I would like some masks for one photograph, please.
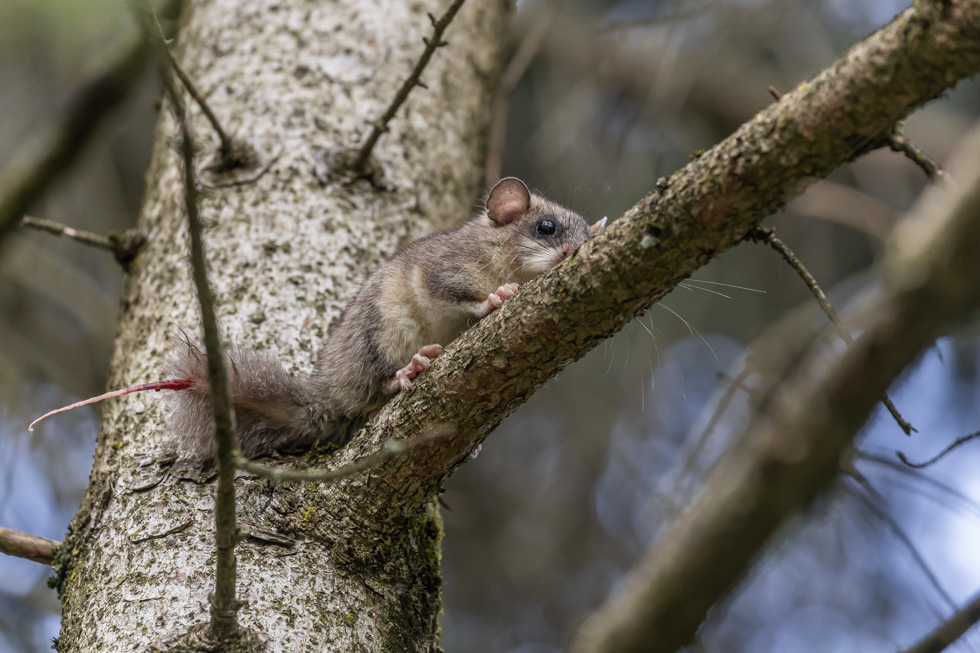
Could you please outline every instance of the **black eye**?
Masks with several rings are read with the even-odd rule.
[[[542,220],[537,226],[537,232],[541,235],[549,236],[554,234],[556,231],[556,226],[554,222],[550,220]]]

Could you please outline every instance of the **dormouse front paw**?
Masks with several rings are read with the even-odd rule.
[[[431,365],[432,360],[442,354],[443,350],[442,346],[437,344],[423,346],[418,353],[414,355],[409,364],[398,370],[390,381],[387,389],[390,394],[400,391],[406,391],[412,389],[412,380],[420,373],[429,369]]]
[[[513,296],[518,291],[518,284],[514,283],[510,283],[501,286],[493,293],[489,294],[487,300],[481,302],[476,305],[474,312],[478,318],[483,318],[502,305],[505,300]]]

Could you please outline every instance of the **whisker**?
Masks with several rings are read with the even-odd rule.
[[[704,343],[712,354],[716,361],[716,362],[720,362],[718,357],[708,342],[699,331],[698,331],[686,320],[677,313],[662,303],[659,303],[658,306],[662,307],[674,315],[686,325],[691,333],[691,338],[696,334]]]
[[[725,283],[691,278],[687,278],[684,283],[694,282],[698,283],[723,286],[735,289],[764,294],[768,291]]]
[[[702,288],[697,286],[690,286],[680,282],[679,286],[691,291],[698,290],[706,292],[717,295],[730,300],[732,299],[732,297],[723,293],[710,289],[706,288]]]

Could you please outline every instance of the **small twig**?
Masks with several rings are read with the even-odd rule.
[[[256,463],[236,454],[236,465],[244,471],[277,482],[289,481],[334,482],[380,466],[385,461],[403,454],[418,445],[449,433],[449,432],[434,431],[422,435],[408,442],[390,439],[375,453],[361,457],[350,464],[335,470],[296,470]]]
[[[768,90],[772,97],[777,101],[781,100],[782,95],[773,85],[769,85]]]
[[[975,439],[980,438],[980,431],[962,436],[958,438],[939,453],[924,462],[918,463],[911,463],[903,452],[897,452],[898,458],[906,465],[912,468],[921,469],[933,465],[955,449],[968,442]]]
[[[51,564],[54,559],[55,549],[60,546],[61,542],[5,528],[0,528],[0,553],[11,556],[18,557],[45,564]]]
[[[146,241],[145,236],[140,232],[133,230],[126,231],[122,235],[112,234],[106,236],[76,229],[48,219],[26,216],[21,219],[21,226],[72,239],[84,244],[112,252],[117,261],[128,271],[130,265]]]
[[[252,154],[251,149],[241,143],[236,139],[229,137],[208,104],[191,79],[178,63],[170,48],[163,30],[149,0],[143,0],[143,5],[138,10],[143,12],[146,17],[145,26],[147,35],[154,43],[155,48],[163,55],[177,77],[208,119],[220,141],[219,155],[221,159],[220,170],[225,171],[238,167],[251,160]]]
[[[366,169],[368,160],[375,145],[382,134],[387,131],[387,125],[407,98],[411,90],[416,86],[424,86],[420,80],[420,76],[437,48],[445,46],[449,43],[442,39],[443,34],[465,0],[453,0],[451,5],[439,20],[428,14],[433,26],[433,32],[431,37],[422,39],[426,46],[420,58],[409,76],[400,87],[390,105],[379,119],[371,123],[372,129],[367,139],[360,149],[352,165],[354,171],[360,173]]]
[[[850,347],[854,345],[854,340],[841,320],[835,309],[815,279],[792,250],[776,237],[773,228],[757,227],[748,234],[748,238],[766,245],[781,255],[784,259],[797,273],[804,282],[824,312],[834,325],[840,338]],[[907,421],[903,417],[888,395],[883,393],[881,400],[905,434],[910,435],[917,430]]]
[[[538,52],[557,15],[555,9],[549,8],[544,11],[544,15],[535,19],[531,27],[525,35],[501,77],[493,104],[488,140],[488,150],[485,166],[485,184],[489,187],[499,179],[501,174],[510,96]]]
[[[926,474],[920,474],[908,466],[904,465],[888,456],[873,453],[863,450],[859,450],[855,452],[857,460],[867,461],[881,466],[902,475],[910,480],[937,490],[943,496],[934,500],[949,509],[949,504],[946,499],[951,498],[957,501],[975,515],[980,516],[980,503],[968,496],[963,492]]]
[[[931,181],[941,180],[947,176],[938,163],[915,145],[901,132],[899,123],[886,138],[886,142],[890,149],[903,154],[920,168]]]
[[[980,620],[980,593],[978,593],[965,605],[911,647],[905,649],[900,653],[939,653],[947,648],[963,635]]]

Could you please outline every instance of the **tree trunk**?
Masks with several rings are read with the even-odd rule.
[[[365,274],[408,239],[464,220],[481,188],[483,145],[508,8],[502,1],[465,4],[447,32],[448,47],[438,50],[421,78],[429,88],[416,88],[374,150],[382,175],[348,184],[327,177],[330,158],[358,146],[418,59],[431,28],[426,12],[441,15],[448,3],[437,1],[331,2],[239,0],[235,2],[192,2],[176,53],[229,132],[250,142],[261,158],[256,169],[233,180],[204,170],[218,143],[197,108],[192,108],[203,187],[201,206],[212,283],[226,341],[244,346],[275,351],[292,371],[310,371],[329,328]],[[213,484],[194,470],[167,462],[166,402],[158,395],[132,395],[104,406],[103,423],[86,498],[72,524],[58,567],[64,618],[58,650],[110,651],[141,650],[167,643],[208,618],[208,595],[213,585]],[[440,599],[440,520],[433,505],[411,513],[352,515],[342,503],[323,509],[319,485],[270,484],[245,476],[238,479],[239,520],[249,537],[238,548],[242,624],[266,637],[269,650],[435,650]],[[168,323],[197,335],[198,309],[189,274],[181,181],[172,115],[161,113],[140,226],[150,238],[129,279],[108,385],[121,387],[162,378],[160,360],[168,348]],[[367,520],[384,526],[369,548],[350,545]]]

